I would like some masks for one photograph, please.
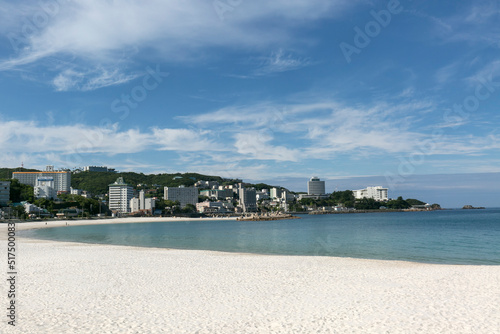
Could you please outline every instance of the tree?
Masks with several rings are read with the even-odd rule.
[[[355,202],[354,207],[358,210],[378,210],[382,205],[381,203],[377,201],[372,198],[363,198]]]
[[[261,191],[263,189],[268,189],[268,190],[275,187],[264,183],[258,183],[260,184],[255,184],[254,187],[257,191]],[[281,187],[276,187],[279,188]]]
[[[33,203],[34,201],[34,188],[28,185],[23,184],[21,183],[16,179],[10,179],[9,181],[11,182],[10,189],[10,197],[12,202],[17,203],[24,201],[29,201],[27,202]]]
[[[197,211],[195,206],[191,204],[187,204],[185,208],[182,209],[182,212],[185,213],[196,213]]]
[[[27,214],[25,209],[24,206],[20,205],[13,207],[12,215],[19,219],[26,219],[28,218],[28,214]]]
[[[395,200],[387,201],[386,206],[387,207],[391,209],[406,209],[411,207],[411,205],[407,202],[400,196]]]
[[[203,202],[208,201],[213,202],[214,200],[210,197],[202,195],[199,195],[198,198],[198,202]]]
[[[355,200],[354,193],[350,190],[346,190],[344,191],[336,191],[331,194],[330,197],[337,205],[340,204],[344,204],[344,206],[348,207],[352,207]],[[346,205],[349,204],[351,205]]]
[[[417,205],[424,205],[427,203],[418,200],[416,199],[406,199],[406,202],[412,206]]]

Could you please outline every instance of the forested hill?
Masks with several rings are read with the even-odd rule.
[[[148,175],[140,173],[131,172],[117,173],[95,172],[81,172],[72,174],[72,188],[89,191],[95,195],[107,193],[109,184],[114,183],[118,177],[123,177],[125,182],[135,188],[140,184],[145,186],[139,188],[152,188],[155,186],[165,187],[163,186],[176,187],[183,185],[187,187],[194,185],[198,180],[211,181],[217,181],[221,184],[227,182],[230,184],[237,180],[227,180],[217,176],[209,176],[195,173],[157,174],[152,174]]]
[[[0,168],[0,179],[11,179],[12,177],[12,173],[15,172],[35,172],[40,171],[35,169],[30,169],[22,168],[18,167],[20,168]]]
[[[76,189],[80,189],[88,191],[95,195],[107,193],[109,184],[114,183],[118,177],[123,177],[125,182],[135,188],[140,184],[145,186],[140,188],[152,188],[156,185],[162,187],[166,186],[173,187],[177,187],[183,185],[187,187],[195,184],[198,180],[211,181],[217,181],[221,184],[232,184],[236,182],[241,182],[241,180],[228,180],[218,176],[211,176],[194,173],[156,174],[146,175],[146,174],[131,172],[118,173],[102,172],[80,172],[78,173],[72,173],[71,180],[71,186]],[[32,172],[40,171],[35,169],[13,168],[0,168],[0,179],[12,179],[12,172],[21,171],[27,172],[34,171]]]

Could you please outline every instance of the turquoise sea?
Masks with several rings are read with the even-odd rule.
[[[447,210],[427,212],[411,212],[320,215],[302,215],[302,219],[258,222],[220,221],[200,221],[129,224],[114,224],[91,226],[73,226],[24,231],[18,233],[25,237],[63,241],[134,246],[268,254],[348,257],[371,259],[398,260],[431,263],[500,265],[500,209],[487,209],[483,210]]]

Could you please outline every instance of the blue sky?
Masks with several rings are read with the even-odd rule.
[[[352,189],[360,183],[389,186],[392,196],[411,193],[416,184],[430,187],[423,200],[455,198],[460,189],[464,196],[448,202],[450,206],[467,204],[468,194],[479,194],[484,205],[499,206],[500,172],[500,57],[500,4],[496,1],[408,1],[280,0],[106,1],[84,0],[0,1],[0,129],[0,166],[42,168],[48,163],[64,169],[88,165],[106,165],[122,171],[161,172],[198,172],[255,181],[275,181],[296,191],[305,190],[306,179],[315,174],[328,181],[332,192],[339,184]],[[472,182],[464,189],[464,174],[482,182]],[[431,179],[446,182],[438,188]]]

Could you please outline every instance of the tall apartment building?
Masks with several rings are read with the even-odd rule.
[[[47,166],[46,171],[40,172],[13,172],[12,178],[17,179],[20,183],[28,185],[35,187],[37,182],[37,178],[53,178],[54,182],[54,188],[56,192],[70,192],[71,182],[71,171],[60,171],[54,170],[54,166]]]
[[[155,199],[151,198],[145,198],[145,193],[142,189],[139,193],[139,198],[135,197],[130,200],[130,211],[133,212],[145,211],[149,211],[151,212],[154,208],[156,203]]]
[[[240,205],[242,208],[243,212],[255,212],[257,209],[256,190],[253,188],[241,188],[241,186],[238,190],[239,199]]]
[[[377,187],[368,187],[364,189],[358,190],[353,190],[353,193],[356,199],[369,198],[376,199],[374,200],[381,201],[387,201],[388,199],[388,189],[380,186],[375,186]]]
[[[194,187],[181,187],[176,188],[172,187],[164,187],[164,200],[178,201],[183,209],[188,204],[195,206],[198,202],[198,188]]]
[[[133,188],[129,185],[125,183],[123,178],[119,177],[114,183],[109,185],[109,209],[116,212],[125,213],[129,212],[130,206],[129,208],[130,201],[133,196]]]
[[[0,206],[7,206],[8,203],[10,199],[10,186],[11,182],[9,181],[0,181]]]
[[[318,177],[314,176],[308,182],[308,195],[324,195],[325,193],[325,181],[321,181]]]
[[[281,188],[271,188],[270,193],[270,198],[274,200],[275,199],[281,198]]]

